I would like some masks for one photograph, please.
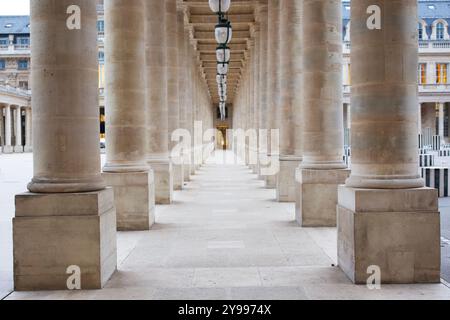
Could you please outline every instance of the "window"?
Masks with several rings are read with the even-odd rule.
[[[28,60],[19,60],[18,63],[18,69],[21,70],[27,70],[28,68]]]
[[[28,90],[28,81],[19,81],[19,88],[21,88],[27,90]]]
[[[441,22],[439,22],[436,26],[436,39],[439,40],[443,40],[444,38],[444,24]]]
[[[4,59],[0,59],[0,70],[4,70],[6,67],[6,61]]]
[[[9,44],[9,39],[7,38],[0,38],[0,46],[4,46]]]
[[[103,34],[104,30],[104,21],[102,20],[98,21],[97,22],[97,28],[98,32],[102,32]]]
[[[102,52],[101,50],[98,54],[98,58],[100,62],[103,62],[105,57],[103,50]]]
[[[418,80],[419,84],[426,84],[427,82],[427,65],[424,63],[420,63],[419,65],[418,76]]]
[[[22,45],[29,45],[30,41],[31,40],[27,37],[21,37],[17,39],[17,44]]]
[[[418,36],[419,40],[423,40],[423,27],[422,23],[419,22],[418,25]]]
[[[436,83],[439,84],[447,84],[447,74],[448,66],[447,64],[439,63],[437,64],[436,65]]]

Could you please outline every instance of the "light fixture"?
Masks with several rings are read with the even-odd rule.
[[[216,81],[218,84],[222,83],[226,83],[227,81],[227,77],[228,76],[224,75],[217,74],[216,77]]]
[[[226,63],[218,63],[217,66],[217,71],[219,75],[227,75],[229,70],[229,65]]]
[[[215,38],[217,43],[224,46],[228,44],[231,41],[232,37],[232,27],[230,21],[229,21],[225,19],[220,19],[219,23],[215,27]]]
[[[220,46],[216,48],[216,52],[217,62],[222,63],[228,63],[230,60],[231,56],[231,52],[229,47],[225,46]]]
[[[228,12],[228,11],[230,8],[231,4],[231,0],[209,0],[209,5],[211,10],[215,13],[220,14]]]

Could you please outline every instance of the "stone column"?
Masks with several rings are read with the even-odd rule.
[[[419,134],[422,134],[422,104],[420,103],[418,103],[418,130]]]
[[[6,105],[4,109],[5,109],[5,144],[3,148],[3,153],[13,153],[12,138],[12,124],[11,107],[10,105]]]
[[[301,35],[301,20],[302,2],[295,0],[285,0],[281,2],[281,15],[284,19],[280,19],[280,42],[281,70],[280,85],[281,89],[280,120],[280,171],[277,177],[277,200],[281,202],[295,202],[296,196],[296,188],[295,173],[302,159],[302,148],[301,119],[302,105],[300,99],[302,95],[301,79],[302,75]]]
[[[179,68],[178,75],[179,101],[180,111],[180,116],[179,121],[181,129],[188,130],[188,101],[188,83],[190,80],[187,75],[187,49],[188,51],[186,37],[189,39],[189,34],[185,32],[184,23],[184,11],[180,8],[177,12],[177,29],[178,64]],[[183,182],[191,180],[190,179],[189,149],[181,149],[183,180]],[[184,141],[184,139],[179,142],[187,146],[190,145],[190,141]]]
[[[172,203],[173,183],[172,164],[169,157],[169,146],[167,96],[167,90],[165,60],[165,1],[145,1],[145,5],[146,23],[145,27],[146,41],[146,80],[147,88],[146,92],[147,124],[148,134],[147,158],[149,163],[154,171],[155,190],[156,204],[168,204]]]
[[[178,143],[171,140],[172,133],[176,130],[180,128],[180,123],[179,119],[180,115],[180,106],[178,85],[180,70],[178,63],[178,35],[179,31],[177,27],[178,23],[177,10],[177,0],[165,0],[166,4],[165,29],[165,38],[166,36],[165,54],[167,73],[167,105],[169,116],[169,153]],[[184,177],[182,159],[180,155],[174,154],[171,153],[171,158],[173,170],[173,186],[175,190],[181,190],[184,183]]]
[[[281,4],[280,0],[268,1],[268,71],[267,75],[268,79],[267,97],[268,101],[268,110],[267,114],[268,130],[275,130],[279,129],[279,125],[278,116],[279,118],[278,105],[279,82],[278,80],[280,64],[279,49],[279,40],[280,10]],[[268,136],[268,162],[272,164],[280,162],[279,161],[278,147],[271,145],[271,134],[269,131]],[[272,172],[274,173],[265,176],[266,187],[272,189],[276,188],[277,176],[278,172]]]
[[[438,107],[438,134],[441,138],[441,143],[445,142],[444,141],[444,103],[437,103]]]
[[[259,64],[259,70],[260,74],[259,83],[259,92],[258,90],[260,108],[259,119],[260,129],[264,130],[268,130],[268,93],[267,95],[268,85],[267,77],[268,69],[268,44],[267,46],[268,38],[268,4],[261,4],[258,8],[258,17],[260,24],[260,35],[259,48],[258,48],[260,57]],[[266,142],[261,140],[262,135],[259,133],[258,160],[259,165],[258,168],[258,178],[265,181],[265,177],[261,172],[261,168],[267,157],[267,151]],[[260,145],[264,143],[264,146]]]
[[[338,261],[341,268],[354,283],[366,283],[369,266],[379,267],[382,283],[419,283],[440,281],[440,223],[437,190],[426,188],[418,173],[417,104],[417,69],[418,63],[417,40],[417,0],[361,0],[352,2],[352,89],[352,173],[345,185],[339,187],[338,222]],[[368,6],[377,5],[381,11],[381,29],[368,29],[367,24],[369,17]]]
[[[349,173],[343,161],[344,146],[342,105],[343,101],[342,52],[342,5],[340,0],[303,0],[302,26],[302,55],[303,61],[302,94],[303,98],[302,103],[303,161],[296,174],[298,185],[296,204],[296,219],[301,226],[308,227],[332,227],[336,225],[337,186],[344,183]]]
[[[17,105],[14,111],[14,117],[15,123],[14,127],[15,131],[15,141],[14,152],[17,153],[23,153],[22,136],[22,130],[21,111],[21,107]]]
[[[146,151],[147,137],[145,99],[145,69],[141,67],[145,64],[145,36],[143,32],[145,24],[145,17],[143,9],[144,0],[105,0],[105,73],[107,81],[105,88],[106,144],[107,159],[103,175],[108,185],[113,187],[117,214],[117,230],[125,231],[147,230],[153,225],[155,218],[154,180],[153,173],[148,164]]]
[[[15,290],[66,290],[69,275],[80,270],[81,289],[97,289],[103,286],[116,269],[116,217],[112,189],[106,187],[101,175],[98,127],[98,89],[97,14],[95,0],[31,0],[31,37],[34,41],[31,57],[33,64],[31,73],[33,98],[34,160],[34,176],[28,187],[30,193],[16,195],[16,213],[13,221],[14,277]],[[77,11],[82,13],[79,29],[76,23]]]
[[[32,112],[31,108],[25,108],[25,143],[24,152],[32,152]]]

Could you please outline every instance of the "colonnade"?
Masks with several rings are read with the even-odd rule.
[[[32,151],[31,116],[31,109],[29,106],[25,106],[2,103],[0,101],[0,153],[17,153],[30,152]]]
[[[98,117],[96,4],[90,0],[32,0],[31,5],[32,36],[40,41],[33,41],[32,60],[34,155],[34,176],[28,187],[29,192],[16,196],[16,215],[14,219],[14,278],[16,290],[67,289],[67,273],[79,271],[83,289],[101,288],[115,271],[117,261],[116,230],[148,230],[154,222],[154,205],[172,203],[174,189],[180,189],[204,161],[213,142],[205,133],[213,124],[214,111],[196,51],[184,24],[183,8],[175,1],[105,0],[106,117],[107,161],[102,173],[98,140]],[[436,190],[426,188],[418,175],[417,29],[417,2],[413,0],[361,0],[352,2],[352,172],[347,169],[343,159],[344,142],[342,100],[342,25],[340,0],[272,0],[256,2],[257,21],[233,105],[233,128],[279,130],[279,143],[259,133],[258,142],[270,141],[265,149],[247,145],[247,155],[258,155],[256,163],[248,162],[268,188],[276,188],[278,201],[296,201],[296,219],[304,227],[338,226],[338,258],[340,267],[355,283],[364,283],[372,266],[380,267],[382,283],[438,282],[440,267],[440,230]],[[81,28],[68,28],[66,8],[78,6],[82,15]],[[381,28],[368,28],[368,6],[379,7],[382,15]],[[182,154],[172,153],[177,144],[172,138],[182,136],[178,130],[191,133],[182,137]],[[279,165],[276,174],[262,174],[267,161]]]
[[[188,180],[205,160],[211,141],[203,141],[204,132],[212,126],[213,110],[204,77],[199,68],[199,62],[188,31],[184,29],[183,7],[178,7],[176,0],[155,1],[133,0],[105,0],[106,118],[107,161],[102,171],[98,136],[97,13],[95,0],[32,0],[31,7],[32,38],[36,39],[32,52],[33,67],[32,72],[34,152],[34,176],[28,187],[29,192],[16,196],[16,214],[13,222],[14,244],[14,281],[16,290],[67,289],[67,274],[73,270],[80,272],[82,289],[101,288],[115,271],[117,262],[116,230],[149,230],[155,220],[155,204],[168,204],[172,202],[174,189],[182,189],[184,179]],[[178,141],[172,141],[172,132],[184,128],[182,156],[171,152]],[[67,8],[80,8],[80,26],[69,28]]]
[[[259,2],[255,10],[259,32],[252,33],[258,48],[252,51],[243,73],[243,82],[236,95],[234,125],[249,128],[280,130],[279,150],[269,143],[269,149],[260,148],[257,170],[268,188],[276,188],[278,201],[296,201],[296,220],[302,227],[323,227],[338,226],[338,258],[340,268],[356,283],[365,283],[372,267],[380,267],[382,283],[440,282],[440,235],[437,190],[426,188],[418,173],[418,135],[419,121],[417,83],[418,49],[417,28],[417,2],[413,0],[367,0],[351,1],[352,44],[351,61],[352,65],[351,120],[348,107],[345,119],[343,113],[342,35],[341,0],[271,0]],[[351,129],[352,153],[352,173],[344,162],[344,126]],[[280,163],[276,174],[266,176],[261,173],[267,158]],[[259,141],[271,140],[260,132]],[[246,86],[254,80],[256,91]],[[380,27],[372,26],[374,20],[380,19]],[[259,61],[259,75],[255,66],[251,61]],[[256,117],[260,120],[256,124],[250,120]],[[438,125],[442,134],[443,123]]]

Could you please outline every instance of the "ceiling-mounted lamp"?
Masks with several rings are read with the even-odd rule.
[[[230,22],[226,19],[221,18],[219,22],[220,23],[215,26],[215,38],[217,43],[222,46],[226,46],[232,39],[232,27]]]
[[[229,66],[228,63],[218,63],[217,66],[217,73],[220,75],[227,75],[229,70]]]
[[[216,54],[217,62],[222,63],[229,63],[231,57],[231,53],[230,48],[224,45],[223,45],[216,48]]]
[[[228,12],[230,8],[231,4],[231,0],[209,0],[209,4],[210,8],[214,13],[218,14],[222,14]]]

